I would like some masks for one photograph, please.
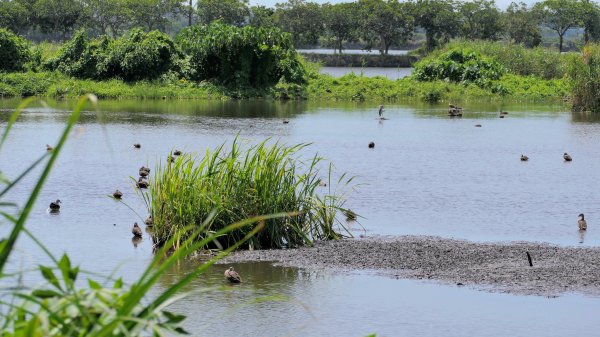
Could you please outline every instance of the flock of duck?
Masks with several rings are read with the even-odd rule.
[[[138,170],[139,178],[136,183],[136,187],[140,189],[145,189],[149,187],[148,177],[150,174],[150,168],[143,166]],[[131,232],[133,235],[132,241],[136,248],[143,236],[143,231],[136,221],[132,227]],[[241,283],[242,280],[239,274],[231,267],[225,271],[224,275],[227,280],[232,283]],[[49,204],[49,211],[56,214],[60,212],[61,199],[57,199]],[[176,158],[178,156],[182,155],[182,151],[178,150],[173,151],[173,155],[168,158],[168,162],[173,162]],[[112,194],[113,198],[120,201],[123,197],[123,193],[117,189]],[[153,224],[153,219],[151,214],[144,222],[147,228],[152,228],[154,223]],[[132,145],[136,149],[140,149],[142,144],[136,143]],[[51,152],[54,148],[47,144],[45,149]]]

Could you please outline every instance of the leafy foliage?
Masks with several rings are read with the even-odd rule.
[[[57,70],[74,77],[100,80],[114,78],[119,78],[129,81],[149,79],[154,79],[165,73],[172,68],[180,54],[173,41],[166,35],[157,31],[146,33],[138,29],[134,29],[119,39],[113,40],[105,36],[95,40],[89,41],[86,33],[82,31],[78,32],[75,36],[62,47],[58,55],[46,63],[45,67],[51,70]]]
[[[361,37],[366,41],[368,50],[376,45],[381,54],[387,54],[390,47],[395,44],[398,45],[407,41],[412,35],[413,31],[414,19],[412,15],[413,9],[412,3],[405,2],[391,1],[386,2],[379,0],[360,0],[357,5],[359,13]]]
[[[421,81],[444,80],[452,82],[458,82],[466,84],[474,83],[482,87],[486,87],[490,85],[491,81],[500,79],[501,76],[506,73],[506,69],[499,63],[474,51],[467,49],[452,49],[435,58],[430,57],[419,62],[415,65],[413,76],[417,80]]]
[[[540,45],[542,41],[540,26],[542,16],[540,11],[534,8],[528,8],[526,4],[511,2],[503,16],[505,30],[511,41],[517,44],[522,44],[527,47],[531,48]]]
[[[12,72],[13,71],[19,71],[23,70],[26,63],[29,62],[32,56],[28,42],[20,37],[5,29],[0,28],[0,71]]]
[[[203,24],[209,24],[216,20],[220,20],[224,23],[237,26],[241,26],[245,23],[245,19],[249,14],[249,10],[247,0],[198,0],[197,3],[199,21]]]
[[[214,80],[218,83],[228,86],[243,87],[251,86],[260,87],[266,87],[274,85],[281,79],[291,83],[302,83],[304,79],[304,70],[298,59],[289,34],[283,33],[278,29],[258,28],[248,26],[241,28],[226,25],[219,22],[215,22],[207,26],[195,26],[184,29],[176,36],[176,42],[189,57],[189,61],[192,71],[189,78],[197,81],[208,80]]]

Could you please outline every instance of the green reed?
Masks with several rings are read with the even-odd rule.
[[[331,164],[327,178],[328,188],[321,186],[318,165],[323,160],[316,155],[307,161],[299,159],[299,153],[307,144],[287,146],[278,142],[270,145],[268,139],[256,145],[243,147],[236,137],[227,151],[224,144],[213,150],[207,150],[202,158],[187,154],[178,157],[172,162],[166,162],[158,165],[150,182],[147,204],[154,219],[153,239],[159,245],[179,234],[183,239],[190,239],[192,234],[188,228],[198,228],[214,210],[215,216],[194,240],[202,239],[232,223],[262,214],[286,213],[287,216],[265,220],[263,229],[245,243],[243,248],[254,249],[293,247],[313,244],[313,240],[324,240],[339,239],[344,235],[351,236],[342,221],[338,220],[337,213],[342,209],[345,199],[342,193],[333,193],[329,183],[331,179]],[[248,228],[240,228],[212,241],[208,248],[228,248],[247,235]],[[353,179],[342,175],[336,186],[347,187]]]

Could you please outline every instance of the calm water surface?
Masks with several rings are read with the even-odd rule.
[[[408,76],[412,74],[413,68],[395,68],[373,67],[322,67],[319,72],[326,74],[336,77],[339,77],[351,73],[364,76],[369,77],[381,76],[386,77],[392,80],[396,80]]]
[[[374,55],[378,55],[380,54],[378,50],[371,50],[371,51],[359,49],[344,49],[342,54],[347,54]],[[333,49],[298,49],[297,51],[302,54],[304,53],[323,54],[334,54],[338,52]],[[394,55],[404,55],[408,54],[409,50],[389,50],[387,54]]]
[[[125,193],[124,201],[145,218],[144,204],[134,191],[132,179],[143,164],[152,167],[174,149],[202,154],[205,149],[233,139],[237,134],[243,141],[257,142],[269,137],[290,143],[307,142],[314,143],[304,152],[307,157],[317,152],[335,164],[336,173],[346,172],[357,176],[362,185],[349,194],[347,205],[365,218],[361,220],[367,235],[424,234],[480,241],[540,241],[563,245],[600,246],[600,207],[597,202],[600,189],[600,119],[567,113],[562,106],[509,105],[465,106],[463,119],[446,118],[445,106],[411,105],[386,106],[385,121],[376,120],[377,105],[321,105],[316,103],[121,101],[100,103],[101,115],[91,110],[85,113],[69,140],[31,216],[28,228],[56,253],[67,251],[83,268],[107,275],[115,271],[129,281],[136,279],[152,257],[150,237],[135,245],[131,238],[131,224],[140,220],[131,210],[106,196],[117,188]],[[381,336],[543,335],[548,336],[596,336],[600,323],[595,317],[600,310],[600,299],[569,294],[556,299],[490,293],[423,282],[389,279],[365,273],[342,274],[275,267],[262,263],[236,265],[246,282],[242,286],[228,287],[223,283],[222,267],[214,268],[186,290],[209,289],[192,294],[173,308],[190,316],[187,325],[198,336],[228,335],[239,336],[362,336],[375,331]],[[45,143],[54,144],[68,115],[69,102],[57,102],[52,109],[37,104],[23,112],[0,156],[0,169],[11,178],[45,152]],[[11,267],[26,269],[49,261],[26,238],[21,239]],[[155,292],[175,281],[179,275],[194,266],[187,261],[162,279]],[[0,101],[0,127],[4,126],[15,101]],[[9,200],[23,201],[34,177],[11,193]],[[576,222],[580,212],[586,213],[589,229],[584,238],[578,234]],[[60,215],[48,215],[47,204],[58,197],[64,202]],[[562,161],[562,152],[569,152],[574,158],[570,164]],[[496,116],[500,109],[511,112],[504,120]],[[355,235],[366,233],[357,225],[352,225]],[[519,162],[521,153],[529,155],[529,162]],[[367,149],[368,141],[375,141],[376,149]],[[133,150],[132,143],[142,143],[141,150]]]

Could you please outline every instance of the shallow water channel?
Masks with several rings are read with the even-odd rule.
[[[124,200],[145,219],[144,203],[135,193],[130,176],[136,177],[139,166],[153,167],[173,149],[202,154],[206,147],[213,147],[238,135],[242,141],[257,142],[270,137],[292,144],[302,142],[314,143],[304,152],[307,157],[317,152],[334,163],[337,174],[348,172],[362,184],[348,195],[347,206],[362,216],[361,225],[350,224],[354,235],[433,235],[477,241],[540,241],[569,246],[600,246],[600,206],[598,202],[600,162],[600,119],[593,116],[567,113],[561,105],[465,105],[463,118],[450,119],[444,105],[386,105],[386,121],[377,120],[377,104],[344,104],[292,102],[101,101],[98,114],[91,107],[74,130],[30,218],[28,228],[55,253],[66,252],[85,269],[106,275],[114,272],[132,282],[152,258],[151,240],[147,236],[140,242],[132,242],[130,230],[134,221],[142,222],[133,211],[107,197],[117,188],[125,193]],[[571,293],[555,298],[508,295],[418,281],[398,280],[365,273],[318,272],[271,266],[268,262],[235,265],[246,282],[233,288],[223,282],[223,266],[217,266],[186,289],[194,292],[172,307],[188,316],[187,327],[197,336],[362,336],[374,332],[381,336],[524,336],[597,336],[599,325],[600,299]],[[51,109],[36,102],[22,114],[0,156],[1,170],[11,178],[44,153],[46,144],[53,144],[64,126],[72,102],[50,102]],[[28,269],[49,261],[29,240],[21,238],[11,268]],[[195,262],[184,262],[161,280],[156,291],[175,281],[180,274],[194,267]],[[0,103],[0,127],[5,126],[9,113],[19,101],[3,99]],[[22,202],[31,187],[32,176],[7,198]],[[589,229],[583,237],[577,230],[577,215],[585,212]],[[63,202],[59,216],[47,213],[48,202],[58,198]],[[573,162],[563,163],[562,153],[571,153]],[[509,111],[507,118],[498,118],[499,110]],[[529,162],[519,161],[521,153],[529,155]],[[36,283],[39,279],[33,274],[25,280]],[[131,144],[139,142],[143,146],[137,151]],[[366,146],[371,140],[377,145],[372,150]]]

